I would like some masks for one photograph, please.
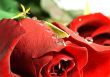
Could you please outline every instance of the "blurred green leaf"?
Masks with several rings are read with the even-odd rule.
[[[58,7],[58,5],[53,1],[55,0],[41,0],[41,6],[44,10],[50,14],[51,18],[58,22],[65,24],[68,24],[73,18],[69,15],[68,14],[66,11]]]
[[[0,0],[0,19],[5,18],[10,18],[14,16],[19,12],[18,8],[18,4],[16,0]]]
[[[0,10],[0,19],[5,18],[10,18],[16,15],[17,14],[7,12],[3,10]]]
[[[78,16],[83,15],[84,11],[82,10],[70,10],[66,12],[73,18],[76,18]]]

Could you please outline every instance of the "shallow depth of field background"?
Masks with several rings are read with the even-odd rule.
[[[11,18],[15,16],[19,13],[23,11],[22,10],[20,4],[22,4],[26,7],[24,8],[28,8],[30,7],[31,9],[29,13],[31,13],[26,15],[29,17],[37,17],[37,19],[51,21],[56,21],[60,23],[68,25],[67,24],[72,21],[71,20],[78,16],[91,13],[100,12],[107,16],[110,16],[110,0],[105,0],[107,1],[103,0],[0,0],[0,19],[7,18]]]

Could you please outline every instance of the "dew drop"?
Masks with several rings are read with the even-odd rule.
[[[58,40],[57,39],[57,35],[56,34],[52,34],[52,39]]]
[[[78,34],[80,33],[76,32],[77,35],[80,35]]]
[[[75,35],[79,35],[79,33],[77,32],[75,32]]]
[[[52,32],[48,29],[44,31],[46,31],[47,32],[49,33]]]
[[[60,39],[56,40],[56,42],[59,46],[60,45],[66,46],[66,44],[63,39]]]
[[[42,27],[44,27],[44,24],[40,23],[38,24]]]
[[[32,17],[33,20],[37,20],[37,17]]]
[[[79,21],[82,21],[81,17],[80,19],[79,17]]]
[[[85,40],[86,41],[89,43],[93,43],[93,41],[92,37],[86,37]]]

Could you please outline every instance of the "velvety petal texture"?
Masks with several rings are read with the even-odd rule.
[[[4,19],[0,21],[0,77],[20,77],[17,75],[13,74],[10,68],[10,57],[13,50],[15,46],[21,37],[24,33],[24,31],[22,27],[20,26],[19,22],[16,21],[11,19]]]
[[[110,37],[110,22],[109,18],[105,16],[100,13],[94,13],[96,14],[84,15],[86,16],[81,16],[77,18],[70,23],[70,28],[73,32],[77,33],[77,34],[88,42],[90,43],[88,45],[87,47],[85,44],[82,45],[88,48],[88,62],[84,69],[84,77],[109,77],[110,75],[110,67],[109,69],[110,63],[110,41],[109,43]],[[90,48],[88,46],[93,46],[92,47],[94,48],[92,50],[91,47]],[[97,48],[97,50],[93,50],[96,48]]]
[[[56,33],[43,21],[29,18],[25,18],[15,21],[17,20],[11,19],[4,19],[0,21],[0,77],[110,77],[110,19],[102,14],[100,13],[94,13],[96,14],[92,14],[80,16],[76,18],[69,24],[69,28],[63,25],[56,22],[51,23],[63,31],[70,37],[66,37],[62,39],[57,37]]]
[[[94,14],[87,15],[83,16],[80,16],[75,19],[71,22],[69,27],[70,29],[66,28],[68,27],[63,26],[60,24],[54,22],[53,24],[57,26],[68,33],[69,35],[70,33],[70,37],[65,39],[66,41],[70,41],[78,46],[86,47],[88,50],[88,61],[86,65],[83,69],[84,70],[83,73],[83,77],[109,77],[110,75],[110,67],[109,69],[110,63],[110,40],[109,42],[110,38],[110,22],[109,18],[108,18],[100,13],[96,13]]]
[[[94,50],[99,52],[103,51],[110,50],[110,46],[105,46],[98,44],[97,44],[92,41],[92,42],[87,40],[87,39],[81,36],[80,36],[78,32],[75,32],[65,26],[55,22],[53,24],[57,26],[61,29],[67,32],[70,36],[69,38],[65,38],[65,41],[69,41],[73,42],[73,43],[83,47],[87,47],[89,49]],[[74,20],[73,19],[73,21],[74,21]],[[99,38],[99,40],[100,40],[100,39]],[[100,47],[99,48],[99,46],[100,46]]]
[[[11,61],[12,71],[21,75],[21,76],[32,77],[38,76],[38,72],[40,71],[39,67],[40,69],[41,64],[37,66],[34,66],[33,61],[34,58],[37,58],[48,52],[55,51],[59,52],[58,50],[64,46],[62,42],[63,42],[63,38],[61,42],[60,39],[57,38],[55,34],[43,21],[35,20],[28,18],[26,18],[19,21],[19,22],[25,31],[26,32],[19,41],[14,49],[11,57]],[[48,58],[47,60],[49,60]]]
[[[34,62],[36,65],[37,66],[41,66],[41,73],[39,73],[39,77],[43,77],[41,76],[46,77],[44,76],[49,77],[59,77],[57,76],[64,77],[71,77],[76,76],[74,77],[78,76],[76,77],[82,77],[82,74],[84,74],[80,71],[83,71],[83,68],[86,64],[88,60],[88,58],[87,49],[82,47],[78,47],[70,45],[68,45],[62,49],[58,52],[52,51],[54,52],[48,53],[39,58],[34,60]],[[49,58],[50,58],[49,60],[51,61],[49,61],[45,60]],[[43,61],[38,61],[41,60]]]
[[[87,38],[87,37],[91,37],[95,43],[105,45],[104,41],[109,40],[110,40],[110,19],[109,18],[105,16],[100,13],[94,13],[96,14],[92,14],[84,16],[80,16],[71,22],[69,27],[71,28],[69,29],[73,29],[71,30],[77,33],[82,37]],[[105,44],[108,45],[110,44],[110,43]]]

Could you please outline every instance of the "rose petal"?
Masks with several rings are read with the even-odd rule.
[[[68,73],[67,77],[83,77],[83,72],[82,71],[84,70],[78,70],[78,68],[76,66],[74,69],[69,72]]]
[[[62,75],[61,77],[67,77],[68,74],[68,77],[78,76],[79,77],[82,75],[81,71],[84,66],[85,66],[87,62],[87,56],[88,58],[87,53],[87,52],[86,48],[80,47],[76,47],[69,45],[64,48],[58,53],[57,52],[57,56],[54,52],[53,57],[53,58],[54,59],[50,60],[49,64],[47,61],[45,64],[43,64],[41,63],[45,63],[42,61],[45,61],[45,59],[41,61],[43,62],[40,62],[42,65],[44,65],[42,71],[42,73],[43,77],[46,76],[47,77],[51,77],[50,72],[49,72],[52,67],[52,66],[56,65],[59,61],[64,59],[65,60],[73,60],[74,61],[75,59],[76,64],[75,62],[75,66],[70,66],[70,69],[69,70],[65,70],[67,71],[63,74]],[[69,56],[71,57],[68,57]]]
[[[110,41],[110,33],[102,33],[104,34],[100,34],[94,37],[93,39],[95,43],[106,46],[110,46],[110,42],[108,42],[106,41]]]
[[[0,77],[11,77],[15,74],[12,74],[10,67],[10,56],[15,46],[21,37],[21,36],[24,32],[24,31],[18,22],[14,20],[10,19],[4,19],[0,21]],[[16,76],[18,76],[17,74]]]
[[[95,42],[90,43],[84,38],[80,36],[79,35],[78,33],[71,30],[65,26],[61,25],[62,24],[57,23],[57,26],[61,29],[67,32],[70,36],[71,37],[64,39],[67,41],[71,41],[73,43],[83,47],[87,47],[87,49],[96,50],[94,51],[100,52],[108,50],[110,50],[110,46],[104,46],[94,43]],[[54,23],[54,25],[55,25],[55,24]]]
[[[14,49],[12,54],[11,57],[11,68],[13,72],[18,74],[24,77],[35,77],[36,75],[36,69],[33,62],[32,58],[33,57],[29,55],[29,53],[21,51],[15,47],[15,49]]]
[[[73,32],[64,26],[56,24],[58,25],[56,26],[58,26],[65,31],[70,34],[70,38],[65,39],[68,41],[72,41],[71,42],[76,44],[80,46],[86,47],[88,50],[88,55],[89,59],[88,57],[88,62],[86,67],[84,71],[84,74],[82,72],[82,74],[80,73],[82,71],[76,72],[76,75],[72,74],[73,72],[78,70],[78,69],[71,71],[70,72],[68,76],[72,77],[74,76],[78,77],[79,73],[81,74],[81,76],[85,75],[83,76],[86,77],[108,77],[109,75],[110,67],[109,69],[110,64],[109,57],[108,55],[110,54],[109,49],[110,51],[110,46],[104,46],[93,43],[90,43],[84,40],[84,38],[83,38],[77,34],[78,33]],[[104,32],[108,31],[109,28],[106,30],[107,29],[103,30]],[[108,44],[109,41],[110,40],[106,40]],[[108,51],[108,53],[105,52]],[[101,31],[100,32],[101,34]]]
[[[88,51],[91,53],[88,53],[92,55],[89,55],[89,60],[87,61],[89,61],[85,68],[84,69],[84,75],[83,73],[84,77],[89,77],[87,76],[92,77],[109,77],[110,75],[110,66],[109,68],[110,64],[110,51],[105,51],[101,53],[99,52],[94,52]]]
[[[22,26],[26,31],[26,33],[20,41],[18,45],[18,47],[19,47],[25,51],[30,52],[28,53],[32,54],[32,57],[35,58],[36,58],[42,55],[43,54],[47,53],[47,52],[52,50],[58,46],[60,47],[61,46],[57,44],[56,41],[58,42],[58,38],[57,40],[55,33],[53,33],[53,32],[48,26],[47,27],[45,23],[42,22],[44,21],[34,20],[27,18],[28,19],[24,19],[19,22],[23,25]],[[23,46],[25,47],[20,47]]]
[[[110,20],[108,18],[100,13],[96,13],[94,14],[87,15],[83,16],[80,16],[73,20],[70,24],[70,29],[71,29],[76,33],[77,33],[81,36],[85,38],[88,37],[92,37],[92,33],[95,33],[93,32],[99,28],[104,25],[109,27],[110,25],[109,26]]]
[[[49,56],[45,56],[41,58],[38,58],[37,60],[37,58],[33,60],[34,65],[35,64],[36,69],[37,73],[36,71],[37,74],[37,77],[42,77],[42,68],[47,64],[53,59],[53,56],[51,55]],[[43,71],[43,73],[44,73],[44,72]]]
[[[55,56],[55,53],[52,60],[47,64],[46,64],[42,70],[42,73],[43,77],[47,76],[45,77],[51,77],[51,72],[50,72],[53,66],[54,66],[60,62],[60,60],[66,60],[64,61],[71,60],[73,61],[73,58],[70,57],[65,54],[59,53],[57,54]],[[64,73],[60,76],[63,77],[67,77],[67,75],[68,71],[69,71],[74,68],[74,65],[70,65],[70,67],[68,67],[68,69],[64,71]]]
[[[66,46],[66,51],[73,56],[74,56],[75,59],[77,63],[77,67],[79,71],[80,70],[87,64],[88,58],[88,53],[86,48],[84,47],[79,47],[75,46],[77,47],[72,46],[68,46],[67,48]]]
[[[103,25],[103,26],[99,28],[95,31],[94,31],[90,37],[94,37],[98,35],[106,33],[110,33],[110,25]]]
[[[95,36],[96,38],[96,36],[101,34],[104,33],[108,33],[109,31],[109,24],[110,22],[108,18],[98,13],[96,14],[95,14],[84,16],[79,17],[72,21],[72,24],[71,22],[70,27],[73,31],[73,32],[67,28],[63,26],[59,25],[58,26],[65,31],[70,34],[70,38],[67,38],[66,40],[76,44],[80,46],[86,47],[88,50],[88,62],[85,68],[84,69],[84,77],[109,77],[110,75],[110,67],[109,69],[110,63],[110,46],[107,46],[99,45],[93,42],[89,43],[86,39],[80,36],[80,32],[78,36],[78,32],[77,34],[79,27],[81,31],[83,37],[91,36],[93,32]],[[85,29],[80,28],[81,26],[85,26],[86,29]],[[105,30],[101,30],[103,29],[101,27],[100,29],[101,25],[103,28],[104,29],[105,28]],[[109,42],[109,41],[107,38],[105,41]],[[75,75],[69,75],[72,77]],[[97,32],[94,33],[95,29]],[[85,30],[86,30],[86,33],[88,34],[85,34]],[[106,28],[104,27],[103,26],[107,26]],[[92,30],[89,28],[93,28]],[[108,26],[108,30],[107,28]],[[88,32],[87,30],[88,28]]]
[[[99,28],[95,31],[93,32],[91,36],[93,39],[95,43],[102,45],[108,45],[109,46],[110,45],[109,41],[108,43],[104,41],[110,40],[110,31],[109,27],[110,27],[109,25],[105,25]]]
[[[11,63],[13,67],[12,68],[13,71],[23,76],[35,77],[38,71],[36,71],[36,69],[33,63],[33,58],[37,58],[48,52],[55,50],[59,50],[57,49],[64,46],[65,45],[56,43],[60,41],[56,38],[56,37],[52,30],[41,21],[37,20],[33,20],[29,18],[24,18],[26,19],[23,19],[19,21],[21,25],[24,29],[26,32],[23,36],[19,41],[15,48],[13,53],[12,54],[11,59]]]

